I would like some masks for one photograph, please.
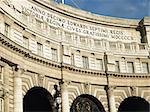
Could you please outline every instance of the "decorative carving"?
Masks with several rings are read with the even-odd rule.
[[[133,86],[134,87],[130,87],[131,93],[132,96],[136,96],[137,91],[137,87]]]
[[[81,101],[77,103],[76,108],[77,112],[91,112],[90,109],[91,111],[90,103],[83,100],[81,100]]]
[[[89,92],[90,87],[90,83],[88,82],[86,83],[84,83],[84,89],[86,94],[90,93]]]
[[[38,85],[42,87],[43,86],[43,82],[45,75],[41,74],[40,74],[38,76]]]
[[[14,77],[21,77],[21,76],[26,70],[21,66],[17,65],[12,67],[14,73]]]
[[[21,77],[21,76],[25,71],[25,70],[22,66],[16,65],[18,66],[13,66],[12,68],[14,73],[14,77]]]
[[[73,112],[100,112],[100,111],[96,103],[93,102],[93,101],[88,98],[84,98],[80,97],[76,102],[72,111]]]

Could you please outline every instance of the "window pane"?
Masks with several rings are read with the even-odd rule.
[[[133,62],[127,62],[128,72],[129,73],[134,73],[134,69]]]
[[[57,49],[51,48],[52,58],[52,60],[57,61]]]
[[[148,64],[147,62],[142,62],[142,67],[143,73],[149,73]]]
[[[5,25],[5,31],[4,32],[5,36],[7,36],[8,38],[9,34],[10,27],[6,22]]]
[[[120,70],[119,61],[115,61],[115,70],[116,72],[120,72]]]
[[[89,68],[88,57],[82,56],[83,68]]]
[[[42,45],[43,44],[37,43],[37,54],[41,56],[42,56],[43,50]]]
[[[23,37],[23,45],[26,49],[27,48],[29,47],[29,41],[27,37]]]
[[[42,28],[42,22],[36,19],[36,24],[38,28]]]
[[[74,54],[71,54],[71,64],[74,65]]]
[[[102,59],[96,59],[96,65],[98,70],[103,70],[103,64]]]

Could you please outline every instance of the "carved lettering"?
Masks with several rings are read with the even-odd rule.
[[[132,37],[131,33],[128,33],[129,31],[119,29],[115,28],[114,29],[102,26],[96,26],[91,24],[79,23],[78,21],[72,20],[68,18],[65,18],[59,15],[53,13],[49,11],[47,11],[39,7],[32,5],[27,6],[22,6],[22,12],[26,14],[31,15],[37,18],[43,20],[41,21],[45,22],[51,26],[59,27],[69,31],[74,32],[80,33],[86,36],[92,36],[94,38],[100,38],[98,39],[104,38],[118,40],[122,40],[129,41],[134,40],[134,37]]]

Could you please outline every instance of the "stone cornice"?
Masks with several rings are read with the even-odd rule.
[[[77,67],[70,65],[66,64],[64,64],[62,65],[63,69],[64,70],[65,70],[69,71],[73,73],[86,74],[87,75],[88,74],[94,76],[104,76],[105,77],[106,76],[104,71],[94,70],[90,69],[86,69]]]
[[[150,74],[138,73],[119,73],[111,72],[107,72],[108,77],[122,78],[150,78]]]
[[[149,74],[135,73],[131,74],[125,73],[121,73],[107,72],[107,73],[103,71],[94,70],[81,68],[66,64],[63,64],[59,63],[49,60],[37,55],[32,53],[32,52],[27,49],[24,48],[11,40],[5,36],[1,33],[0,34],[0,45],[4,46],[8,48],[14,52],[15,52],[20,55],[35,62],[43,64],[43,65],[57,68],[62,68],[64,70],[70,71],[70,72],[82,74],[85,75],[83,74],[88,74],[94,76],[101,76],[105,77],[107,74],[109,77],[122,78],[150,78],[150,75]]]

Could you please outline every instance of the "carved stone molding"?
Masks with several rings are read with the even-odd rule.
[[[134,87],[130,87],[131,95],[133,96],[137,96],[137,87],[133,86]]]
[[[21,77],[21,75],[26,71],[22,66],[16,65],[18,66],[13,66],[12,68],[14,73],[14,77]]]
[[[38,85],[42,87],[43,86],[43,82],[45,75],[41,74],[40,74],[38,76]]]
[[[85,94],[89,94],[90,84],[91,83],[87,82],[85,83],[84,84],[84,88]]]

